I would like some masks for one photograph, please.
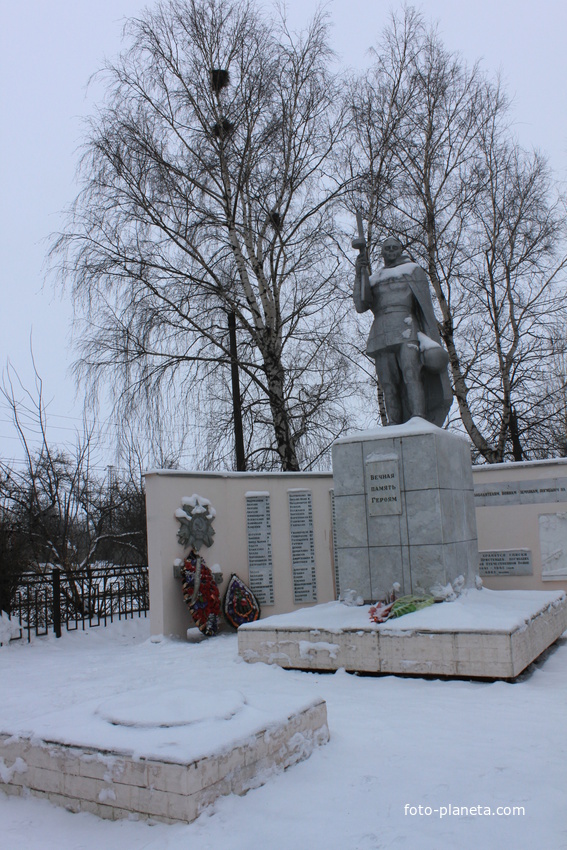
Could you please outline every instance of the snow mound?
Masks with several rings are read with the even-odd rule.
[[[15,618],[11,618],[6,612],[2,611],[0,613],[0,646],[9,644],[11,638],[19,638],[22,625]]]

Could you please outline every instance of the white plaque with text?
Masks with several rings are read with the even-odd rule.
[[[340,595],[340,580],[338,560],[338,545],[336,529],[336,515],[335,504],[334,489],[330,490],[331,507],[332,529],[333,558],[333,562],[335,581],[335,589],[336,599],[339,599]]]
[[[315,556],[313,525],[312,496],[311,491],[301,490],[288,490],[293,585],[294,603],[317,602]]]
[[[500,550],[480,552],[479,575],[486,577],[513,576],[533,575],[532,558],[531,550],[526,549],[524,550]]]
[[[567,502],[567,478],[563,477],[556,478],[484,483],[475,485],[475,507],[486,507],[506,505],[532,504],[562,502]]]
[[[367,457],[365,464],[366,492],[368,512],[369,516],[393,515],[402,513],[402,506],[400,488],[399,459],[395,454],[382,455],[372,454]]]
[[[269,493],[246,493],[246,512],[248,545],[249,579],[251,589],[261,604],[268,605],[274,605],[272,552],[270,502]]]

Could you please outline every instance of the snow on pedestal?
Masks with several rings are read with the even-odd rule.
[[[453,602],[442,602],[381,624],[370,622],[368,606],[350,606],[336,602],[273,617],[240,627],[238,631],[239,653],[247,662],[263,662],[289,668],[308,670],[336,670],[343,667],[346,671],[509,679],[518,675],[567,629],[567,598],[564,592],[524,591],[497,591],[469,589]]]
[[[33,732],[23,732],[17,724],[6,724],[0,733],[0,791],[17,795],[31,793],[73,811],[86,811],[112,820],[137,816],[165,822],[191,822],[218,797],[233,793],[239,795],[264,784],[270,776],[308,757],[315,748],[329,739],[325,701],[320,699],[304,701],[292,696],[280,699],[277,710],[270,695],[215,688],[207,691],[196,684],[158,694],[154,689],[133,690],[101,702],[89,700],[34,720]]]

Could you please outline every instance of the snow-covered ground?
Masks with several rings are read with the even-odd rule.
[[[172,826],[135,821],[108,822],[87,814],[72,814],[40,800],[8,797],[0,793],[0,849],[5,850],[227,850],[381,850],[385,848],[415,850],[540,850],[560,850],[567,847],[567,634],[514,684],[354,676],[341,671],[327,675],[288,671],[259,664],[248,665],[238,658],[236,635],[221,635],[200,643],[149,640],[149,620],[133,620],[98,629],[38,640],[33,645],[13,644],[0,648],[0,728],[33,730],[47,713],[61,712],[61,736],[72,731],[63,727],[71,709],[85,702],[106,704],[110,698],[149,688],[167,705],[167,693],[179,687],[261,692],[271,697],[276,711],[284,693],[307,702],[318,695],[326,699],[331,740],[307,759],[242,797],[223,797],[192,824]],[[524,814],[496,815],[497,807],[523,807]],[[469,813],[454,814],[455,807],[468,807]]]

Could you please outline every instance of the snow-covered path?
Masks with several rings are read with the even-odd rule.
[[[321,695],[327,702],[331,741],[308,759],[243,797],[224,797],[192,824],[172,826],[131,821],[107,822],[86,814],[72,814],[39,800],[8,797],[0,793],[0,849],[5,850],[131,850],[250,850],[376,850],[384,848],[415,850],[534,850],[567,849],[567,639],[566,635],[515,684],[354,676],[341,671],[331,675],[300,673],[239,660],[235,635],[222,635],[199,644],[169,641],[149,642],[149,622],[142,620],[41,640],[31,646],[14,644],[0,649],[0,728],[31,730],[47,712],[62,712],[60,735],[65,738],[64,716],[73,705],[151,686],[159,696],[181,686],[261,691],[271,695],[275,708],[283,693],[296,693],[306,700]],[[405,814],[404,807],[478,807],[468,814]],[[525,814],[488,815],[487,808],[523,806]]]

